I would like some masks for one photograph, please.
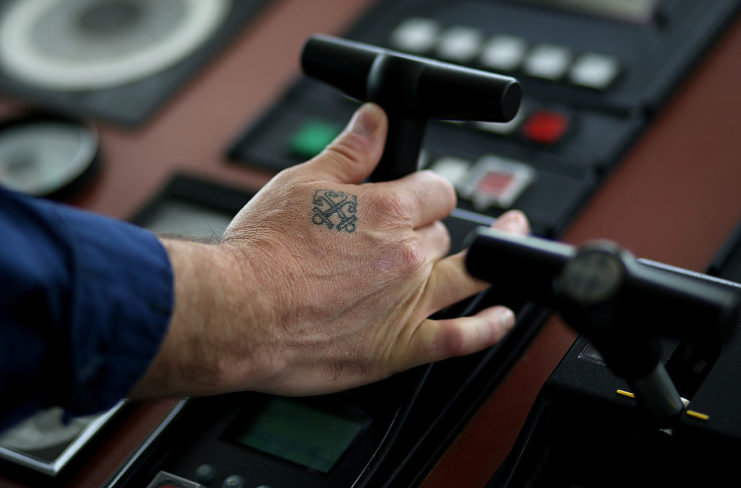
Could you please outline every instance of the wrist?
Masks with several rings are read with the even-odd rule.
[[[157,353],[143,376],[131,391],[132,397],[182,396],[196,394],[209,394],[223,391],[224,375],[223,362],[219,355],[222,348],[215,342],[220,335],[213,332],[227,326],[233,314],[233,302],[235,298],[233,276],[228,271],[231,265],[225,253],[216,245],[170,239],[161,239],[168,254],[173,271],[174,305],[167,332]]]

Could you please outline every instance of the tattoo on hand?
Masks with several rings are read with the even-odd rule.
[[[338,232],[345,231],[352,234],[356,229],[357,217],[357,197],[348,193],[326,189],[314,191],[313,202],[313,213],[312,222],[316,225],[326,225],[328,229],[336,229]]]

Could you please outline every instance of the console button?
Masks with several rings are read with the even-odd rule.
[[[535,169],[524,163],[490,155],[479,159],[460,188],[460,193],[462,197],[469,199],[477,210],[483,211],[492,206],[505,209],[510,208],[517,199],[533,181],[536,175]]]
[[[434,172],[448,180],[453,186],[457,187],[468,172],[472,166],[472,162],[466,159],[447,156],[437,159],[429,168]]]
[[[437,49],[437,55],[443,60],[466,64],[471,63],[478,54],[480,50],[483,39],[482,33],[477,29],[469,27],[460,26],[456,27],[452,27],[444,31],[440,37]]]
[[[586,53],[577,58],[569,73],[569,81],[574,84],[583,87],[601,90],[607,89],[617,77],[620,71],[620,66],[618,61],[614,57],[593,53]]]
[[[572,58],[571,52],[565,47],[549,44],[542,44],[533,48],[525,59],[523,69],[526,74],[535,77],[555,81],[561,79],[566,73]]]
[[[289,143],[289,151],[294,155],[306,159],[312,158],[321,152],[342,130],[339,126],[317,120],[308,120],[301,126],[291,139]]]
[[[216,470],[214,466],[210,464],[200,464],[196,469],[194,473],[195,478],[198,482],[206,484],[210,483],[214,479],[216,474]]]
[[[425,18],[415,17],[404,21],[392,31],[390,39],[391,45],[394,49],[411,53],[419,54],[426,53],[432,50],[438,42],[438,38],[441,30],[439,23],[434,20]]]
[[[499,35],[492,37],[484,46],[480,58],[480,62],[483,67],[496,71],[514,71],[519,68],[523,61],[527,47],[527,43],[522,39],[517,37],[506,35]]]
[[[550,145],[560,142],[570,126],[570,117],[562,113],[550,110],[545,110],[541,109],[532,113],[522,126],[522,132],[525,138],[533,142],[546,145]]]

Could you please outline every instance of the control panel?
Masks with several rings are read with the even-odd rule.
[[[462,247],[466,235],[477,226],[487,225],[509,208],[519,208],[529,216],[536,236],[558,237],[642,133],[694,65],[737,12],[739,1],[701,2],[697,0],[620,2],[602,2],[554,0],[511,1],[379,0],[342,37],[392,50],[517,77],[523,88],[522,108],[509,123],[445,120],[428,123],[418,164],[441,174],[456,187],[459,206],[447,221],[456,250]],[[164,476],[178,477],[205,486],[417,486],[438,458],[523,350],[547,316],[545,309],[504,296],[485,293],[444,313],[458,316],[494,303],[509,303],[518,313],[518,324],[500,344],[482,353],[425,366],[367,387],[317,398],[287,399],[249,393],[186,400],[111,481],[110,487],[145,486]],[[358,105],[358,100],[320,82],[302,77],[255,123],[236,136],[227,153],[232,163],[278,171],[316,155],[337,135]],[[156,224],[145,219],[137,222],[148,227]]]
[[[423,146],[421,165],[448,178],[458,191],[460,208],[495,218],[509,208],[519,208],[529,215],[535,235],[557,238],[642,133],[694,65],[737,12],[738,1],[703,2],[695,0],[622,2],[618,1],[518,0],[507,1],[383,0],[376,3],[343,37],[398,51],[516,77],[522,85],[524,101],[515,119],[506,123],[449,120],[429,124]],[[337,135],[358,104],[337,89],[303,77],[286,92],[284,98],[237,137],[228,154],[235,163],[279,170],[314,156]]]

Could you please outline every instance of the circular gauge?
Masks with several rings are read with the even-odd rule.
[[[85,0],[16,0],[6,8],[0,20],[0,63],[8,74],[28,83],[54,90],[90,90],[120,85],[150,76],[185,58],[210,38],[227,16],[230,0]]]
[[[35,196],[55,198],[63,198],[87,181],[97,167],[99,156],[99,138],[96,130],[89,125],[72,119],[43,115],[35,115],[16,119],[0,124],[0,184],[8,188]]]
[[[77,418],[65,423],[63,419],[63,412],[61,408],[55,407],[40,412],[14,426],[0,435],[0,445],[7,448],[29,452],[57,446],[64,443],[68,443],[78,435],[90,421],[90,417]]]

